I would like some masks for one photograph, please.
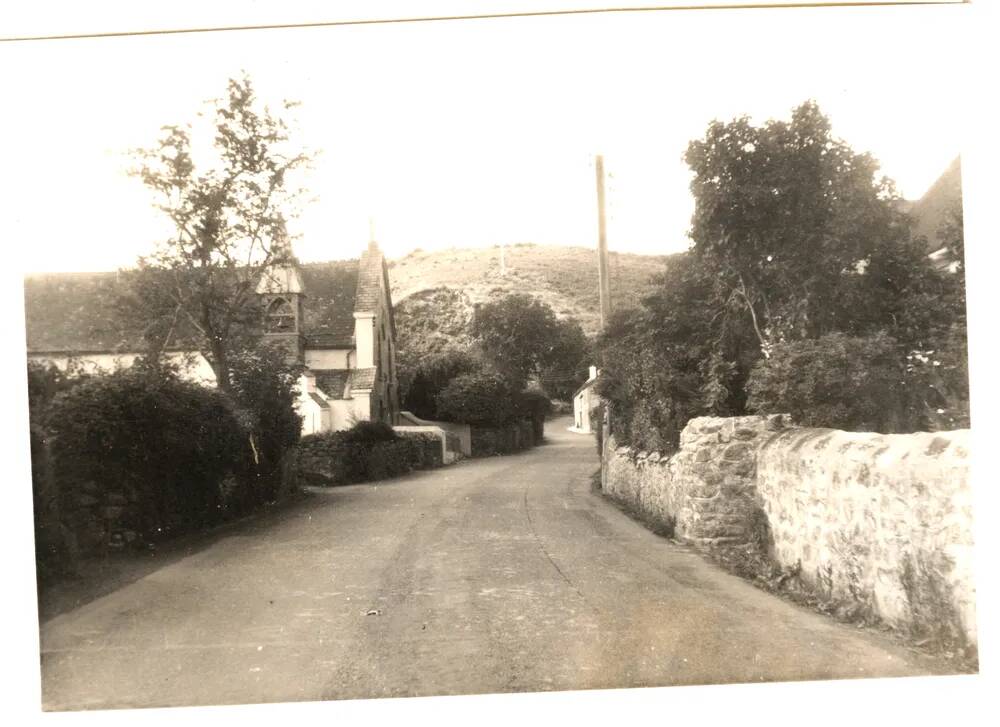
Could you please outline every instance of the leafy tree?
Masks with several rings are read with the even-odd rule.
[[[935,271],[921,246],[911,243],[909,225],[890,181],[876,176],[877,162],[831,136],[830,123],[811,101],[794,110],[791,121],[770,121],[758,128],[743,117],[728,123],[712,122],[703,138],[690,143],[685,157],[695,174],[691,185],[696,201],[689,252],[672,258],[639,310],[617,315],[597,341],[603,375],[597,390],[609,402],[612,427],[619,440],[644,449],[672,450],[687,419],[704,414],[739,415],[750,407],[804,410],[808,401],[829,426],[937,428],[967,421],[968,384],[965,376],[965,300],[963,276]],[[862,360],[873,368],[867,375],[895,404],[880,412],[860,411],[856,396],[864,378]],[[953,214],[941,233],[948,250],[962,251],[960,218]]]
[[[710,334],[719,317],[727,313],[714,310],[710,296],[713,282],[694,257],[689,254],[670,258],[665,270],[655,281],[656,293],[644,300],[642,308],[615,312],[596,342],[602,374],[598,382],[598,393],[611,404],[612,428],[620,442],[628,442],[643,449],[668,452],[676,448],[681,430],[690,417],[708,413],[727,414],[738,412],[742,391],[729,381],[734,372],[718,372],[718,389],[707,386],[705,368],[714,362],[712,350],[728,343],[717,340]]]
[[[439,415],[436,403],[436,397],[455,377],[481,369],[483,364],[473,352],[465,349],[457,348],[426,356],[414,365],[409,372],[407,385],[402,397],[404,409],[426,419],[437,419]]]
[[[587,351],[586,340],[577,322],[557,319],[551,308],[539,299],[523,294],[509,294],[502,298],[476,306],[472,324],[472,336],[490,362],[509,379],[515,390],[522,390],[531,378],[561,383],[562,389],[573,388],[587,378],[585,371],[581,371],[581,361],[585,359]]]
[[[739,303],[744,312],[745,325],[752,329],[765,356],[775,342],[820,336],[842,327],[842,290],[880,245],[908,238],[908,219],[899,211],[895,189],[888,179],[877,176],[878,163],[868,154],[859,153],[832,135],[830,123],[814,102],[807,102],[793,111],[791,122],[772,120],[757,128],[745,116],[728,123],[712,122],[703,139],[692,141],[684,155],[694,174],[691,186],[696,202],[691,231],[694,252],[715,276],[715,295],[722,301]]]
[[[259,301],[254,291],[262,275],[290,257],[285,221],[297,193],[288,188],[289,174],[309,161],[307,155],[290,149],[286,123],[258,104],[249,78],[229,80],[227,98],[214,102],[214,160],[207,164],[196,163],[192,126],[167,126],[155,147],[137,151],[139,165],[134,173],[157,195],[158,207],[171,219],[176,231],[153,255],[139,260],[139,270],[120,306],[128,316],[141,318],[150,347],[155,351],[180,342],[197,346],[213,368],[220,389],[228,391],[232,385],[232,357],[254,339],[260,323]]]

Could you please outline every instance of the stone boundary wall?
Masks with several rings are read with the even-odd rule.
[[[627,447],[617,447],[613,437],[609,438],[606,448],[604,486],[606,494],[654,524],[672,532],[680,539],[702,546],[743,544],[751,540],[755,514],[758,508],[754,495],[754,475],[756,448],[763,439],[786,427],[786,417],[776,415],[768,417],[698,418],[690,420],[681,435],[679,451],[668,459],[655,452],[637,452]]]
[[[612,436],[604,448],[602,483],[605,494],[660,529],[673,533],[678,539],[702,547],[762,545],[777,565],[797,571],[801,581],[823,598],[875,614],[893,626],[926,635],[954,637],[972,644],[976,642],[975,592],[972,571],[972,498],[969,482],[969,431],[885,435],[792,427],[784,415],[762,417],[695,418],[682,431],[679,450],[671,457],[616,446]]]
[[[421,425],[393,426],[393,430],[405,437],[408,433],[417,434],[428,434],[440,440],[440,455],[442,464],[447,465],[454,463],[462,456],[459,440],[455,436],[451,435],[439,426]]]
[[[773,558],[783,566],[801,566],[800,578],[832,600],[853,602],[878,615],[889,624],[929,635],[964,638],[969,644],[976,641],[975,591],[973,574],[972,495],[969,480],[970,430],[894,435],[815,429],[795,429],[780,433],[762,445],[757,457],[756,489],[773,538]]]
[[[399,422],[401,426],[432,426],[441,428],[451,437],[457,438],[459,445],[457,449],[463,456],[468,457],[472,455],[471,434],[471,426],[467,424],[462,424],[450,422],[424,420],[407,411],[400,411]]]

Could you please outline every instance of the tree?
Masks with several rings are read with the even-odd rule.
[[[426,419],[437,419],[439,415],[437,410],[436,397],[453,379],[460,375],[470,373],[482,368],[483,364],[474,353],[463,348],[453,348],[434,354],[430,354],[415,362],[408,373],[408,381],[402,398],[404,409]]]
[[[794,109],[790,122],[772,120],[757,128],[745,116],[728,123],[712,122],[703,138],[690,143],[685,158],[695,175],[691,187],[696,203],[691,232],[694,252],[715,276],[719,300],[738,303],[765,356],[775,342],[821,336],[843,326],[842,290],[852,277],[860,273],[877,247],[908,238],[908,220],[899,210],[898,197],[889,179],[877,176],[878,163],[869,155],[855,152],[848,144],[832,136],[830,122],[811,100]]]
[[[585,335],[577,322],[557,319],[551,308],[539,299],[523,294],[509,294],[500,299],[476,306],[472,324],[472,336],[488,360],[511,381],[515,389],[521,390],[532,378],[562,383],[569,382],[582,383],[586,374],[581,375],[580,365],[587,352]]]
[[[213,116],[214,134],[212,163],[196,165],[192,126],[167,126],[155,147],[137,151],[140,162],[135,172],[158,198],[157,207],[171,219],[176,232],[149,257],[140,259],[139,270],[122,305],[128,315],[141,317],[148,345],[155,351],[185,341],[197,346],[213,368],[219,388],[227,392],[231,387],[231,359],[259,332],[260,312],[255,290],[262,274],[287,260],[291,254],[285,222],[297,193],[288,189],[289,174],[309,161],[307,155],[289,149],[288,126],[265,107],[260,109],[249,78],[229,80],[227,99],[215,101]]]

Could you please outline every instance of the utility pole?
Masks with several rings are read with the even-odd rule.
[[[596,164],[597,197],[598,209],[598,262],[601,330],[604,330],[610,318],[611,308],[606,231],[605,212],[604,167],[602,155],[596,155]]]

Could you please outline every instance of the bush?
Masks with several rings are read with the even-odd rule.
[[[531,420],[534,443],[541,443],[544,437],[544,426],[545,420],[552,410],[552,403],[543,392],[536,390],[527,390],[518,395],[518,407],[525,417]]]
[[[93,376],[54,397],[44,421],[52,437],[53,472],[64,500],[80,493],[86,483],[95,483],[99,488],[127,493],[136,506],[130,510],[132,521],[123,524],[146,538],[192,529],[220,520],[223,506],[220,484],[224,476],[235,468],[244,454],[246,436],[229,401],[220,392],[167,376],[155,376],[144,370],[127,370],[104,376]]]
[[[390,478],[415,470],[441,465],[440,440],[432,435],[414,433],[401,437],[382,422],[358,422],[351,430],[319,433],[302,437],[298,447],[298,464],[300,475],[305,481],[321,485],[342,485]]]
[[[435,398],[437,409],[442,418],[450,421],[478,426],[500,426],[516,419],[520,413],[518,409],[517,392],[502,375],[492,372],[477,372],[461,375],[452,380]]]
[[[883,333],[857,339],[836,332],[819,338],[776,345],[769,359],[762,359],[753,370],[748,383],[750,408],[759,413],[789,413],[794,421],[806,426],[829,427],[852,431],[896,432],[911,431],[914,419],[905,383],[904,358],[896,341]]]
[[[480,365],[473,354],[461,349],[454,349],[428,356],[422,360],[413,372],[402,398],[403,408],[421,418],[434,420],[439,418],[436,401],[437,395],[457,376],[475,371]]]

